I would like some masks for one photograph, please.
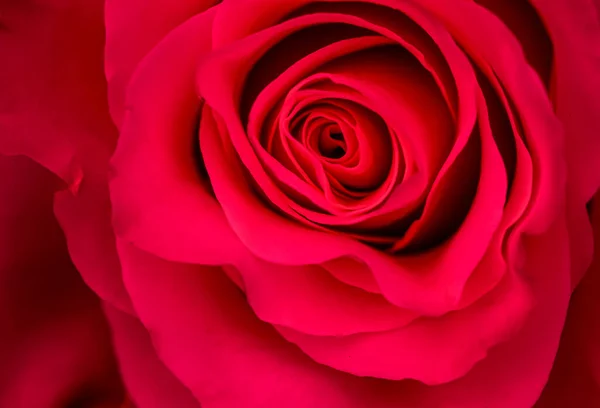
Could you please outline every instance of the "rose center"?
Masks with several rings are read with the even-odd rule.
[[[319,136],[318,141],[318,145],[319,153],[324,157],[330,159],[340,159],[347,153],[347,147],[345,138],[340,128],[336,125],[332,125],[323,130]]]

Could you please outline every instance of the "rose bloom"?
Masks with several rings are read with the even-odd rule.
[[[600,407],[600,199],[593,199],[600,185],[600,0],[105,0],[4,0],[0,5],[0,238],[0,367],[0,406],[10,408],[138,407],[143,408],[436,408]]]

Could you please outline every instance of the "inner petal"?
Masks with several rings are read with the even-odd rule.
[[[401,180],[404,167],[403,155],[398,141],[389,131],[384,121],[374,112],[353,101],[343,99],[345,87],[332,87],[337,92],[332,92],[331,86],[311,84],[313,82],[320,83],[320,75],[315,75],[306,89],[299,91],[292,90],[285,100],[297,100],[307,113],[306,117],[290,129],[289,123],[298,122],[294,119],[284,119],[281,132],[289,137],[293,146],[291,150],[299,154],[314,154],[318,159],[328,177],[328,182],[340,187],[342,193],[348,198],[365,197],[369,192],[373,192],[380,188],[387,178],[390,189],[397,180]],[[282,117],[291,116],[300,109],[288,107],[292,113],[288,114],[285,110],[280,113]],[[321,100],[318,105],[310,105],[311,100]],[[284,102],[284,109],[290,104]]]
[[[259,160],[242,157],[245,166],[255,180],[262,180],[257,187],[265,192],[268,200],[292,217],[308,224],[326,229],[343,227],[343,231],[362,240],[387,240],[392,237],[372,236],[375,232],[380,235],[382,225],[390,227],[384,233],[396,236],[402,236],[411,217],[415,219],[413,213],[419,212],[433,180],[453,144],[453,89],[448,89],[449,82],[431,73],[431,67],[440,68],[439,62],[423,59],[423,54],[409,55],[416,50],[399,36],[370,22],[355,17],[335,15],[335,18],[354,24],[359,24],[372,31],[368,32],[355,31],[350,35],[362,35],[360,47],[357,42],[352,45],[355,54],[369,42],[374,41],[376,30],[388,38],[380,44],[388,44],[391,39],[407,46],[404,57],[390,49],[391,55],[381,58],[371,66],[392,63],[384,72],[385,81],[376,69],[369,73],[369,78],[353,76],[343,69],[343,65],[352,65],[348,59],[341,63],[328,66],[326,76],[333,82],[348,88],[361,87],[360,93],[372,88],[372,80],[382,84],[375,87],[377,92],[390,97],[382,99],[372,91],[367,99],[374,103],[379,100],[371,109],[387,111],[387,116],[382,117],[390,140],[407,141],[407,146],[402,142],[402,150],[411,150],[406,156],[421,162],[417,165],[406,165],[406,173],[395,179],[403,183],[389,182],[385,187],[388,191],[378,190],[381,194],[367,205],[344,207],[342,197],[329,194],[325,186],[329,185],[332,193],[340,191],[340,178],[330,177],[333,172],[325,166],[349,156],[348,144],[345,154],[329,152],[327,158],[311,156],[296,138],[287,138],[271,126],[282,114],[283,107],[277,103],[293,85],[306,76],[323,70],[323,64],[332,61],[320,51],[327,49],[329,53],[339,48],[339,44],[332,44],[309,54],[290,64],[285,51],[280,47],[280,55],[266,54],[258,61],[253,63],[253,72],[246,78],[246,82],[256,84],[262,81],[251,81],[262,67],[268,77],[277,74],[255,98],[241,95],[240,117],[243,125],[247,125],[249,141]],[[274,145],[278,143],[289,157],[288,164],[295,159],[301,171],[293,172],[288,169],[286,178],[297,178],[294,183],[303,182],[319,202],[317,211],[294,198],[300,190],[285,181],[282,170],[286,168],[284,161],[275,159],[260,141],[268,116],[270,123],[268,127]],[[320,23],[324,15],[313,14],[308,18],[300,17],[290,22],[290,28],[304,24],[304,19],[314,24]],[[418,113],[410,109],[423,105],[411,99],[427,94],[432,97],[431,104]],[[259,162],[276,181],[275,185],[258,175],[261,171]],[[243,146],[248,143],[236,135],[232,135],[237,150],[251,146]],[[368,72],[371,61],[361,61],[363,55],[350,59],[356,62],[366,64],[363,68]],[[398,102],[405,116],[399,119],[396,107],[384,106]],[[345,199],[349,202],[356,199],[356,191],[348,190]],[[389,75],[393,73],[394,78],[407,81],[386,84]],[[287,197],[274,197],[274,187],[279,188]],[[430,119],[432,110],[440,112],[434,124]],[[271,61],[275,57],[274,64],[281,66],[281,70],[262,63]],[[276,106],[279,112],[265,112],[267,106]],[[412,77],[419,70],[424,71],[415,82]],[[454,150],[461,150],[465,142],[461,140]],[[408,130],[402,119],[412,120]],[[412,151],[417,147],[421,149],[418,155],[413,156]],[[427,53],[440,53],[429,46]],[[357,38],[341,40],[350,44]],[[389,93],[390,85],[399,88]],[[283,31],[288,22],[277,27]],[[446,89],[434,89],[442,83]],[[470,124],[463,119],[462,128]],[[414,36],[407,35],[410,41],[416,40]],[[273,171],[268,167],[278,167],[277,171]],[[401,73],[404,69],[408,71],[406,76]],[[303,178],[302,170],[309,177]],[[399,52],[403,47],[395,46]],[[404,87],[405,92],[397,92]],[[447,129],[440,133],[437,129]],[[333,60],[339,59],[340,53]],[[441,66],[447,71],[447,66]]]
[[[323,129],[320,129],[318,136],[318,141],[319,151],[322,156],[327,159],[338,159],[343,158],[346,154],[347,148],[344,136],[338,124],[330,124]]]

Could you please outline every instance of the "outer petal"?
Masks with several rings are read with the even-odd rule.
[[[552,94],[555,110],[565,126],[567,137],[566,149],[570,174],[568,200],[568,223],[572,261],[572,286],[576,287],[591,262],[593,250],[592,236],[585,207],[590,195],[598,185],[596,158],[600,148],[596,137],[599,128],[595,116],[599,106],[595,96],[600,89],[596,73],[600,68],[600,48],[597,44],[600,33],[600,21],[592,9],[599,4],[597,0],[573,2],[564,1],[548,2],[533,0],[528,2],[516,1],[478,0],[476,1],[496,13],[518,38],[529,61],[544,81]]]
[[[431,387],[412,381],[386,381],[348,375],[313,362],[291,345],[286,343],[267,325],[257,320],[249,308],[243,295],[219,269],[168,262],[143,252],[128,244],[120,243],[119,251],[123,264],[125,281],[141,320],[151,334],[159,356],[176,376],[188,387],[205,407],[231,408],[236,407],[310,407],[321,406],[335,408],[439,407],[466,408],[530,408],[537,399],[547,379],[558,344],[570,292],[567,272],[569,265],[564,221],[558,220],[545,234],[527,239],[527,260],[523,270],[529,278],[532,291],[538,294],[538,300],[520,332],[508,341],[491,350],[487,356],[462,378],[447,384]]]
[[[530,4],[531,2],[516,0],[474,0],[479,4],[487,8],[499,17],[502,21],[513,33],[518,39],[529,62],[547,86],[550,87],[551,74],[553,67],[553,49],[552,44],[545,27],[534,7]]]
[[[114,143],[116,135],[108,118],[102,62],[104,31],[102,23],[102,0],[22,0],[2,3],[0,46],[2,63],[0,67],[0,141],[1,151],[5,154],[25,154],[57,174],[75,191],[82,177],[82,160],[75,154],[83,148],[90,148],[96,141],[104,149]]]
[[[244,283],[243,287],[249,303],[257,315],[264,321],[301,332],[321,336],[340,336],[359,333],[390,330],[409,323],[417,317],[415,313],[390,305],[384,298],[341,283],[335,279],[321,267],[315,265],[295,266],[277,265],[252,257],[245,265],[238,265],[239,273]]]
[[[189,18],[206,10],[221,0],[153,0],[149,1],[139,0],[107,0],[105,5],[107,34],[106,39],[105,69],[109,84],[109,94],[111,114],[115,122],[119,127],[122,122],[125,111],[126,90],[130,79],[137,66],[144,56],[172,30]]]
[[[593,205],[592,214],[595,243],[595,256],[592,265],[572,296],[566,323],[556,361],[548,383],[536,408],[548,408],[568,406],[579,407],[593,407],[600,406],[600,200],[596,198]]]
[[[136,408],[163,408],[167,407],[186,408],[200,408],[199,404],[191,394],[171,373],[158,358],[148,335],[144,328],[136,318],[118,311],[107,305],[104,310],[107,315],[112,329],[114,342],[121,372],[129,397],[135,404]]]
[[[598,94],[600,90],[600,77],[598,73],[600,69],[600,22],[592,0],[571,1],[567,0],[546,1],[542,0],[530,0],[540,15],[547,28],[554,46],[554,63],[555,67],[553,89],[555,109],[564,126],[568,139],[566,146],[568,161],[570,182],[574,187],[571,193],[585,203],[594,195],[600,183],[600,137],[600,122],[596,119],[600,108]]]
[[[573,288],[580,281],[591,260],[593,249],[590,230],[585,211],[585,206],[600,185],[600,137],[600,122],[597,118],[600,107],[600,76],[600,20],[597,7],[597,0],[583,0],[579,1],[559,0],[555,1],[529,0],[537,10],[548,31],[554,47],[554,69],[551,90],[556,113],[563,123],[566,134],[565,148],[568,168],[568,189],[569,231],[571,238]]]
[[[218,268],[174,263],[159,259],[130,245],[120,242],[119,251],[123,264],[125,282],[141,320],[151,334],[160,357],[170,369],[193,393],[205,408],[218,407],[285,407],[361,407],[354,399],[352,391],[344,386],[345,381],[355,381],[312,362],[293,346],[282,340],[269,325],[261,322],[253,315],[242,293]]]
[[[55,213],[65,233],[72,260],[86,283],[103,299],[121,310],[132,313],[131,302],[123,284],[120,264],[116,251],[115,238],[111,223],[111,212],[106,175],[101,173],[107,169],[107,162],[86,175],[76,195],[67,190],[58,192],[55,197]]]
[[[111,200],[113,205],[115,230],[118,235],[146,250],[167,258],[187,261],[191,259],[206,264],[221,264],[244,252],[240,242],[231,231],[218,204],[212,195],[193,152],[196,147],[200,102],[195,93],[194,82],[195,61],[210,49],[211,27],[214,11],[210,10],[191,19],[176,29],[144,59],[131,83],[128,94],[130,109],[125,118],[118,147],[112,160],[113,176],[110,182]]]
[[[0,84],[3,93],[0,97],[0,149],[7,154],[25,154],[54,172],[69,184],[71,188],[58,194],[56,205],[56,212],[67,236],[69,247],[76,265],[87,283],[101,296],[124,310],[130,310],[130,305],[122,283],[110,221],[110,208],[106,191],[106,169],[117,135],[109,116],[102,63],[104,36],[102,1],[55,0],[11,2],[3,11],[2,19],[5,29],[0,34],[2,57]]]
[[[54,191],[61,186],[57,178],[31,160],[21,157],[0,157],[0,172],[3,176],[0,182],[0,294],[0,329],[2,333],[0,343],[0,407],[42,408],[74,406],[117,406],[123,398],[119,377],[112,353],[108,329],[97,300],[83,283],[70,261],[64,239],[52,212],[52,200]]]

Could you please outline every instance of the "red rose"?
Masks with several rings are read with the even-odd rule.
[[[590,0],[552,1],[331,0],[107,1],[103,18],[98,2],[46,0],[47,5],[12,4],[7,15],[8,93],[3,99],[2,152],[24,154],[56,173],[69,186],[55,196],[55,213],[65,233],[71,257],[87,284],[103,299],[123,380],[132,401],[139,407],[508,407],[597,406],[600,402],[600,314],[598,261],[591,263],[600,220],[593,197],[600,186],[600,98],[600,27],[597,4]],[[101,53],[103,28],[107,31],[104,58]]]

